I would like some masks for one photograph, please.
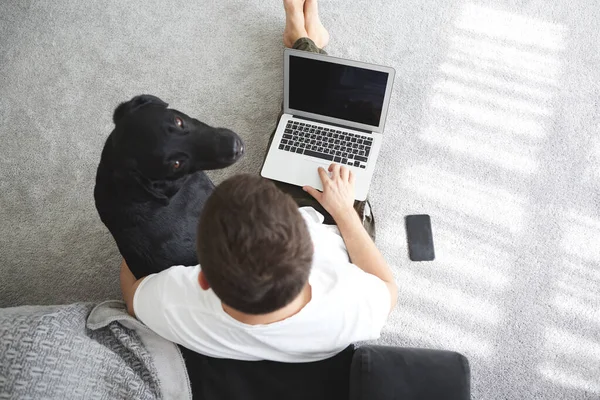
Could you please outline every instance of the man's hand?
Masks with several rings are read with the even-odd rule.
[[[323,168],[319,166],[318,171],[323,187],[322,193],[310,186],[304,186],[303,189],[316,199],[336,221],[345,215],[355,212],[353,207],[355,194],[355,179],[353,173],[345,166],[341,166],[337,164],[331,164],[328,169],[329,173]]]

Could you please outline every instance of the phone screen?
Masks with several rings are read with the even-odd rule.
[[[432,261],[435,257],[430,216],[428,215],[410,215],[405,217],[409,254],[409,256],[412,261]]]

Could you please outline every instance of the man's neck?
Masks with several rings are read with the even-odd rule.
[[[307,283],[300,293],[291,303],[280,309],[270,313],[258,315],[246,314],[236,310],[222,303],[223,310],[233,318],[243,323],[250,325],[260,325],[274,323],[291,317],[299,312],[305,305],[309,303],[312,297],[312,293],[311,286]]]

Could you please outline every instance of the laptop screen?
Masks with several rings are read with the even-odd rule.
[[[384,103],[386,88],[389,76],[388,72],[383,72],[291,55],[289,61],[289,108],[377,127],[380,123]]]

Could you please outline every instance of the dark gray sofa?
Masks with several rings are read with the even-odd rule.
[[[317,362],[298,364],[289,364],[266,361],[250,362],[219,359],[203,356],[181,348],[191,383],[194,399],[270,399],[385,400],[470,400],[470,370],[468,360],[461,354],[449,351],[379,346],[350,346],[339,354],[329,359]]]

